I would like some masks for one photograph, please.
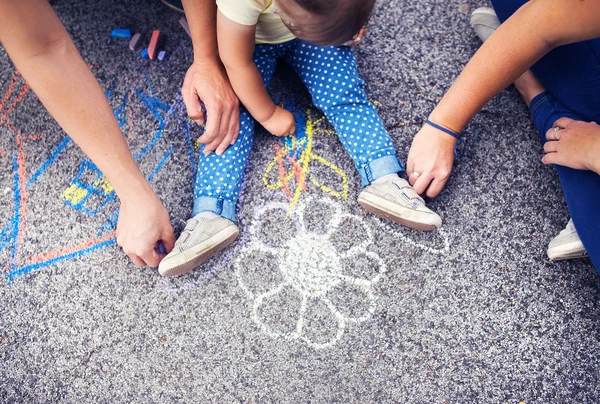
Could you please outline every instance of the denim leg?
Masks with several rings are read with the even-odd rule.
[[[240,110],[240,129],[239,136],[234,145],[229,146],[223,155],[219,156],[212,152],[209,156],[204,156],[201,149],[198,165],[194,193],[194,205],[193,216],[204,211],[211,211],[232,221],[236,222],[236,202],[238,198],[246,165],[249,157],[253,141],[255,121],[243,106]],[[277,47],[270,45],[257,45],[253,57],[266,86],[271,80],[276,64],[276,55]]]
[[[387,174],[400,172],[404,170],[396,155],[392,141],[373,105],[368,99],[364,87],[364,82],[359,77],[353,50],[349,47],[321,47],[299,40],[286,55],[286,60],[297,73],[310,92],[314,105],[325,113],[327,118],[334,127],[344,147],[349,154],[361,176],[363,187],[368,185],[376,179]]]
[[[576,229],[596,269],[600,272],[600,222],[596,217],[600,209],[600,175],[591,171],[577,170],[562,166],[556,165],[567,204]],[[553,127],[553,123],[562,116],[577,120],[586,120],[567,108],[548,92],[544,92],[533,99],[530,106],[532,116],[542,141],[546,143],[546,132]]]

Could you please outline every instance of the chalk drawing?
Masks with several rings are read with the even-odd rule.
[[[376,253],[372,252],[373,239],[372,228],[363,217],[343,212],[338,204],[330,199],[321,199],[309,198],[298,206],[289,219],[297,223],[298,232],[280,248],[275,248],[264,243],[260,238],[261,218],[279,211],[289,212],[289,206],[282,203],[271,203],[257,210],[248,229],[250,241],[241,249],[233,264],[234,271],[239,284],[252,302],[252,319],[263,332],[271,337],[290,341],[299,340],[316,349],[328,348],[340,341],[349,324],[363,322],[369,319],[376,310],[376,300],[373,287],[387,270],[387,265]],[[287,333],[275,331],[261,319],[261,310],[270,299],[282,292],[286,288],[291,288],[302,296],[302,302],[295,321],[295,330]],[[280,284],[263,293],[254,293],[251,286],[245,282],[246,262],[260,252],[273,256],[282,279]],[[330,311],[337,321],[337,330],[334,336],[324,342],[316,342],[306,335],[306,305],[312,300],[320,300]],[[338,286],[343,284],[354,287],[363,293],[364,315],[355,317],[345,314],[335,304],[331,294],[336,292]],[[331,240],[344,220],[352,220],[364,229],[364,240],[356,243],[348,251],[338,251]],[[316,202],[328,204],[331,213],[325,233],[321,234],[308,230],[304,217],[307,208]],[[446,254],[449,250],[449,242],[445,233],[439,232],[443,247],[438,249],[411,240],[392,225],[379,221],[376,226],[376,230],[384,230],[394,237],[413,246],[435,254]],[[377,266],[376,275],[367,279],[348,275],[341,264],[343,260],[353,260],[360,256],[366,257]]]
[[[68,137],[63,138],[49,154],[45,161],[27,179],[26,153],[23,141],[37,140],[42,135],[26,136],[11,124],[10,115],[29,93],[29,86],[21,81],[19,73],[15,72],[8,89],[0,101],[0,126],[5,126],[14,136],[18,148],[13,157],[13,214],[8,223],[0,232],[0,250],[8,249],[10,254],[7,279],[9,285],[18,277],[62,261],[80,257],[116,243],[115,230],[118,218],[118,207],[109,213],[109,218],[100,226],[96,236],[86,240],[75,240],[72,245],[49,251],[41,252],[29,257],[22,257],[21,248],[26,236],[26,218],[28,198],[28,192],[69,147],[73,141]],[[80,161],[79,170],[70,185],[62,194],[63,203],[68,206],[91,217],[108,207],[110,202],[117,199],[113,188],[97,167],[87,159]],[[169,105],[155,97],[150,83],[150,93],[137,88],[131,90],[124,96],[121,104],[113,112],[121,128],[131,119],[131,113],[126,106],[134,98],[145,106],[147,110],[158,123],[158,127],[152,136],[134,156],[137,162],[157,147],[158,141],[165,135],[167,123],[173,119],[181,119],[181,115],[175,113],[184,108],[181,96],[177,96],[174,102]],[[146,178],[151,181],[174,152],[173,148],[168,148]],[[112,88],[106,94],[109,99],[118,96]],[[20,91],[15,90],[21,82]]]
[[[291,214],[297,205],[303,192],[307,192],[307,179],[320,190],[336,198],[348,199],[348,182],[347,177],[343,170],[323,157],[316,154],[313,150],[313,141],[318,125],[325,119],[324,115],[317,119],[313,117],[310,108],[306,110],[306,120],[304,112],[295,107],[286,107],[293,112],[295,117],[297,130],[295,135],[283,138],[280,143],[274,145],[275,156],[268,165],[263,176],[263,181],[268,190],[281,190],[289,201],[288,212]],[[320,164],[334,172],[334,178],[338,179],[338,184],[323,184],[311,171],[311,165]],[[271,178],[275,169],[277,169],[277,179],[274,183]],[[329,134],[336,133],[332,130],[324,130],[320,132]],[[293,188],[292,180],[296,181]]]

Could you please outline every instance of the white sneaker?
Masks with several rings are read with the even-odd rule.
[[[549,259],[553,261],[573,259],[587,257],[588,255],[578,235],[573,223],[572,218],[568,223],[565,229],[562,230],[550,243],[547,252]]]
[[[482,7],[473,11],[471,18],[471,25],[478,37],[484,42],[488,39],[501,24],[493,8],[486,7]]]
[[[373,183],[366,187],[359,195],[358,201],[361,206],[368,211],[377,215],[417,230],[435,230],[441,227],[442,221],[439,215],[427,208],[424,201],[413,189],[407,181],[399,177],[395,179],[378,184]]]
[[[238,227],[231,221],[222,217],[210,218],[205,218],[198,215],[188,220],[184,229],[177,241],[173,249],[159,264],[159,273],[164,276],[174,276],[183,274],[196,268],[207,260],[216,253],[230,245],[237,237],[239,233]]]

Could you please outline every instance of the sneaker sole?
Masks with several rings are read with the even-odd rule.
[[[229,226],[211,238],[180,253],[170,258],[166,268],[159,267],[159,273],[163,276],[176,276],[184,274],[191,271],[201,265],[218,252],[232,244],[239,234],[239,229],[234,226]]]
[[[588,257],[587,250],[580,248],[582,247],[578,247],[573,249],[565,249],[559,252],[552,254],[548,250],[548,256],[551,261],[559,261],[575,259],[584,258]]]
[[[439,225],[420,222],[418,222],[413,219],[405,217],[414,214],[414,211],[409,209],[404,208],[385,199],[368,193],[366,196],[359,195],[358,202],[365,210],[376,215],[400,224],[409,228],[421,231],[431,231],[439,229],[441,226],[441,221]],[[398,209],[402,210],[397,213],[393,211]]]

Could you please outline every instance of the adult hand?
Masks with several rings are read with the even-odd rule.
[[[204,102],[207,112],[205,133],[197,140],[205,146],[203,153],[208,156],[214,151],[221,156],[229,146],[234,144],[237,139],[239,131],[239,102],[233,90],[222,65],[218,60],[208,59],[203,61],[195,61],[186,73],[182,89],[182,94],[189,116],[200,125],[204,124],[206,120],[201,108],[200,102]]]
[[[295,120],[293,114],[277,105],[271,117],[267,120],[260,123],[264,128],[272,134],[279,137],[291,135],[295,133]]]
[[[451,136],[428,125],[424,125],[413,140],[408,156],[407,167],[407,175],[409,175],[409,182],[417,193],[421,194],[425,193],[430,198],[436,197],[441,191],[445,185],[450,175],[454,159],[454,146],[457,140]]]
[[[544,146],[545,155],[542,159],[543,164],[556,164],[580,170],[591,170],[600,174],[600,126],[593,122],[586,122],[578,121],[568,118],[561,118],[554,123],[554,127],[547,132],[546,136],[548,141]]]
[[[363,26],[359,32],[349,41],[344,44],[344,46],[356,46],[360,44],[364,39],[366,35],[367,31],[367,27]]]
[[[116,233],[118,243],[136,266],[141,267],[145,266],[156,267],[164,256],[156,251],[161,240],[168,254],[173,248],[175,241],[174,231],[169,221],[169,214],[156,195],[151,191],[144,194],[133,195],[121,200],[121,204]]]

